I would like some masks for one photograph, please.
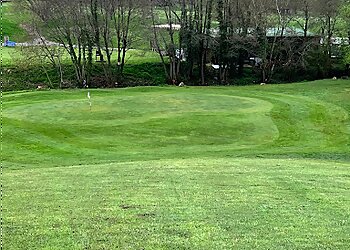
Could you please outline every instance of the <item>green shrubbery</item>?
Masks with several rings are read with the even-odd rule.
[[[64,81],[60,87],[60,78],[56,69],[49,65],[45,65],[45,71],[42,65],[34,64],[26,65],[18,64],[16,65],[7,65],[4,69],[4,78],[3,89],[6,91],[29,89],[37,88],[38,84],[50,88],[73,88],[80,87],[75,78],[74,67],[70,64],[64,64],[62,65],[64,76]],[[134,64],[126,65],[124,74],[120,77],[113,79],[112,84],[105,81],[103,65],[96,63],[93,67],[91,76],[90,87],[94,88],[140,86],[162,85],[166,83],[162,65],[159,63],[152,63]]]

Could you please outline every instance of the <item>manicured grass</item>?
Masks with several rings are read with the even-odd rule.
[[[8,249],[266,249],[348,249],[350,242],[350,162],[350,119],[350,81],[342,80],[333,81],[325,80],[298,84],[239,87],[200,87],[194,88],[156,87],[107,90],[91,90],[92,108],[90,112],[85,90],[16,92],[4,94],[4,142],[3,146],[4,172],[4,246]]]

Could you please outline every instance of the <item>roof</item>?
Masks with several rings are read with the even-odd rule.
[[[275,28],[268,28],[266,31],[266,36],[269,37],[281,36],[288,37],[303,37],[304,35],[304,30],[299,28],[289,27],[284,28],[282,34],[282,28],[278,27],[279,28],[273,27]],[[310,37],[316,36],[314,33],[307,31],[307,36]]]
[[[170,29],[170,24],[163,24],[159,25],[154,25],[155,28],[166,29]],[[180,30],[181,26],[180,24],[172,24],[171,26],[173,30]]]
[[[271,28],[267,28],[266,31],[266,36],[269,37],[281,36],[286,37],[303,37],[304,35],[304,30],[299,28],[289,27],[284,28],[282,34],[282,28],[280,27],[275,27]],[[165,29],[169,29],[171,25],[167,24],[163,24],[161,25],[154,25],[155,28]],[[219,34],[219,29],[217,28],[212,28],[210,31],[213,36],[218,36]],[[181,25],[179,24],[172,24],[172,29],[175,30],[179,30],[181,29]],[[314,33],[307,31],[307,37],[316,37],[318,36]],[[248,34],[253,34],[255,30],[256,29],[250,28],[248,28]],[[240,29],[237,29],[237,33],[240,33]]]

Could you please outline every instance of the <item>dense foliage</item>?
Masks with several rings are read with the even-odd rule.
[[[350,27],[349,1],[335,0],[266,0],[262,1],[246,0],[162,0],[154,1],[104,0],[27,0],[16,3],[30,12],[33,18],[32,28],[43,43],[42,52],[37,52],[43,64],[51,64],[57,75],[48,80],[59,82],[61,87],[66,85],[83,87],[85,85],[104,86],[127,85],[134,81],[125,72],[128,52],[132,49],[152,50],[158,52],[166,83],[177,84],[183,81],[187,84],[250,84],[254,83],[306,80],[348,75],[348,36]],[[75,73],[68,76],[62,72],[62,58],[64,53],[69,54],[70,64],[64,66]],[[57,42],[58,48],[53,49],[47,41]]]

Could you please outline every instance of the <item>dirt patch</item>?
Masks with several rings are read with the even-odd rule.
[[[140,206],[134,205],[123,204],[119,206],[121,208],[125,210],[130,209],[135,209],[139,207]]]
[[[151,217],[155,217],[157,215],[154,213],[143,213],[141,214],[137,214],[138,217],[143,218]]]

